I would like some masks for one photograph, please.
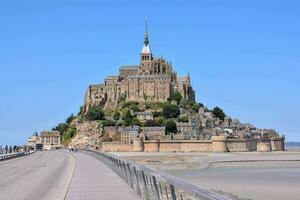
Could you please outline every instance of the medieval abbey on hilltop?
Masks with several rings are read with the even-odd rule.
[[[153,57],[149,44],[148,32],[146,23],[146,28],[143,47],[140,54],[140,65],[132,65],[122,66],[119,70],[119,76],[109,76],[105,78],[104,84],[90,85],[87,90],[85,96],[83,108],[83,113],[85,113],[91,106],[100,105],[105,108],[112,107],[116,104],[121,95],[126,98],[126,101],[147,102],[166,102],[173,92],[177,91],[182,94],[183,99],[194,101],[195,99],[195,93],[192,88],[189,75],[178,78],[176,73],[173,69],[171,63],[159,57]]]

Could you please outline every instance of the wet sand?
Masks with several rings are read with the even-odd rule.
[[[239,199],[275,200],[280,199],[291,200],[300,199],[300,152],[274,152],[266,153],[251,152],[247,153],[160,153],[115,153],[118,155],[142,164],[144,164],[151,168],[171,174],[195,185],[221,193]]]

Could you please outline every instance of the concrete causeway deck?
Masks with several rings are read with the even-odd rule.
[[[73,154],[75,161],[75,169],[73,177],[66,199],[69,200],[109,200],[122,199],[135,200],[140,199],[130,187],[130,186],[121,179],[115,172],[110,169],[100,161],[93,157],[84,153],[78,152]]]
[[[58,150],[60,151],[49,151],[37,152],[33,154],[0,162],[0,200],[82,200],[107,200],[124,199],[135,200],[140,198],[135,193],[133,189],[126,183],[113,171],[107,167],[99,160],[87,154],[79,152],[74,153]]]

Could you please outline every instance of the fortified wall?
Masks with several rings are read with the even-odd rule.
[[[145,140],[145,141],[141,138],[136,138],[133,142],[133,144],[126,144],[118,142],[112,143],[102,143],[101,147],[101,151],[106,152],[246,152],[257,151],[261,152],[278,151],[284,151],[284,138],[258,139],[236,139],[228,138],[225,136],[212,136],[210,140]]]

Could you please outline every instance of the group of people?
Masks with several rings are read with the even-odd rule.
[[[72,152],[77,152],[78,150],[78,148],[77,147],[69,146],[69,151]]]

